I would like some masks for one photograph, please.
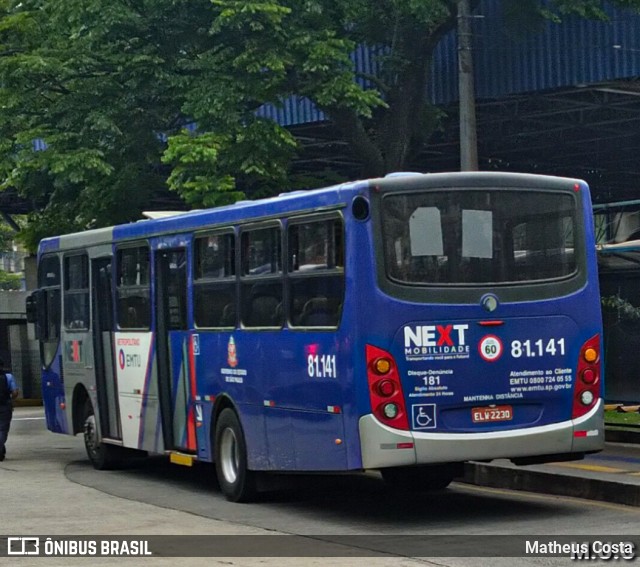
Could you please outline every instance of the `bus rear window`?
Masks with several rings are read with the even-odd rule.
[[[568,277],[577,271],[574,235],[576,220],[576,203],[572,194],[545,192],[519,192],[515,190],[459,190],[386,195],[383,200],[382,224],[386,273],[391,280],[412,284],[475,284],[528,282]]]

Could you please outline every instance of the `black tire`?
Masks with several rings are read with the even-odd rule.
[[[83,420],[83,435],[87,456],[96,470],[109,470],[117,467],[122,464],[123,453],[120,447],[103,443],[101,442],[96,422],[94,409],[89,399],[85,404]]]
[[[232,409],[226,408],[220,414],[215,425],[215,464],[218,481],[222,492],[227,500],[234,502],[248,502],[255,498],[257,492],[256,473],[247,469],[247,454],[245,438],[237,415]]]
[[[411,467],[397,467],[381,469],[382,476],[388,488],[397,492],[431,492],[445,489],[455,478],[462,475],[463,469],[462,463]]]

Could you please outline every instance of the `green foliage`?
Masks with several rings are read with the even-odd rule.
[[[208,134],[191,135],[187,130],[169,139],[169,147],[163,159],[168,162],[174,162],[174,167],[168,179],[170,187],[181,191],[188,203],[197,207],[210,207],[232,203],[244,196],[242,192],[235,190],[235,179],[229,174],[220,173],[218,157],[225,142],[224,137]]]
[[[153,194],[166,190],[166,174],[159,161],[166,146],[159,133],[176,129],[182,97],[175,70],[178,51],[183,38],[192,36],[197,42],[198,32],[192,30],[193,22],[181,19],[181,9],[187,2],[164,0],[153,2],[54,0],[28,0],[21,2],[4,0],[0,5],[0,85],[0,172],[4,187],[13,186],[22,195],[40,204],[42,209],[32,215],[24,239],[31,249],[42,236],[137,219]],[[193,17],[208,7],[208,2],[188,2]],[[45,151],[33,152],[33,141],[40,138],[48,145]],[[207,30],[200,30],[200,37],[207,37]]]
[[[640,320],[640,308],[633,305],[627,300],[623,299],[618,295],[612,295],[614,296],[601,297],[601,303],[603,311],[615,313],[619,320],[637,321]]]
[[[16,240],[16,230],[4,222],[0,222],[0,253],[12,253],[14,241]],[[0,290],[4,291],[11,290],[20,290],[22,287],[22,275],[8,272],[0,269]],[[19,216],[12,220],[20,227],[23,227],[26,221],[23,217]]]
[[[540,9],[542,15],[557,22],[561,21],[561,17],[565,15],[574,14],[584,18],[600,20],[606,20],[607,18],[604,7],[605,3],[601,0],[552,0],[547,7],[544,3]],[[619,0],[613,3],[623,7],[638,8],[638,3],[632,0]]]
[[[12,187],[38,205],[21,237],[32,251],[42,236],[136,220],[154,196],[171,189],[190,206],[201,207],[229,203],[244,196],[268,195],[315,181],[293,175],[290,165],[298,146],[290,132],[255,113],[265,102],[279,107],[292,95],[309,98],[325,113],[361,165],[363,177],[403,168],[427,143],[443,117],[426,99],[431,54],[441,37],[456,25],[457,0],[77,0],[0,0],[0,188]],[[603,0],[503,0],[507,17],[532,31],[543,19],[557,21],[568,14],[601,19],[605,17]],[[360,44],[376,50],[376,76],[357,76],[350,54]],[[611,3],[638,10],[640,0],[616,0]],[[46,142],[45,151],[33,151],[34,139]],[[197,123],[197,132],[185,127]]]
[[[14,229],[4,223],[0,223],[0,251],[4,252],[10,250],[13,243],[16,237],[16,233]],[[21,218],[18,218],[19,225],[24,222]]]
[[[570,0],[554,0],[544,3],[539,0],[502,0],[505,19],[508,24],[508,30],[512,35],[520,36],[541,31],[547,22],[560,23],[563,17],[569,15],[575,15],[585,18],[603,21],[608,19],[604,7],[604,3],[600,0],[584,0],[580,1]],[[638,9],[639,5],[637,0],[622,0],[615,3],[622,7]]]
[[[255,118],[235,131],[228,130],[225,134],[203,133],[192,133],[186,130],[170,138],[163,160],[174,165],[168,180],[169,188],[178,192],[193,207],[213,207],[232,203],[245,197],[245,193],[237,189],[236,179],[240,179],[244,187],[256,182],[286,186],[286,170],[296,146],[295,140],[288,131],[269,120]]]
[[[5,291],[16,290],[20,290],[22,286],[22,276],[17,274],[7,272],[3,270],[0,270],[0,290]]]

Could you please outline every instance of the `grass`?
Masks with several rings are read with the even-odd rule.
[[[640,425],[640,412],[631,412],[625,413],[612,410],[610,411],[605,411],[605,423],[615,425]]]

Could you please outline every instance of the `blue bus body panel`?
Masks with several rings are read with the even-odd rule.
[[[489,314],[481,305],[482,294],[478,293],[477,301],[468,304],[414,303],[391,298],[377,288],[369,295],[348,288],[347,297],[355,297],[354,312],[356,319],[343,322],[348,327],[363,330],[356,341],[360,352],[356,354],[359,417],[372,413],[366,373],[365,345],[369,344],[390,352],[398,366],[411,430],[432,433],[473,433],[533,427],[571,420],[577,366],[580,350],[586,341],[602,334],[599,293],[594,247],[588,246],[595,241],[590,198],[586,185],[580,183],[581,205],[585,213],[585,240],[587,244],[586,286],[568,295],[550,299],[505,303],[500,300],[500,285],[492,291],[498,301],[498,308]],[[356,245],[348,251],[353,257],[357,250],[356,281],[364,281],[375,272],[375,251],[360,249]],[[472,422],[472,409],[492,406],[512,406],[513,416],[508,420]],[[365,238],[361,233],[365,226],[352,226],[352,237],[360,244],[373,241],[373,233]],[[481,355],[482,347],[492,348],[500,344],[498,357]],[[604,378],[600,375],[600,397],[604,392]]]
[[[273,403],[278,409],[280,423],[268,428],[268,440],[270,447],[275,443],[281,444],[280,451],[272,451],[272,466],[277,467],[288,447],[278,434],[278,429],[284,427],[290,428],[296,462],[293,468],[297,470],[342,470],[346,468],[346,447],[340,442],[344,439],[343,412],[345,384],[349,381],[349,371],[344,363],[343,346],[335,333],[289,331],[285,342],[279,341],[277,335],[272,335],[274,343],[265,342],[262,346],[259,359],[254,360],[256,371],[264,374],[264,389],[265,401]],[[309,356],[313,361],[335,360],[335,368],[321,368],[321,362],[309,364]],[[265,403],[265,416],[269,424],[274,409]],[[275,372],[268,371],[279,357],[279,362]],[[250,341],[252,335],[246,334],[246,338]]]
[[[255,469],[267,470],[343,470],[347,468],[346,446],[344,442],[343,407],[345,382],[349,380],[350,371],[343,355],[344,348],[336,339],[335,333],[321,333],[286,331],[255,331],[237,330],[233,332],[214,333],[203,331],[198,334],[200,355],[195,357],[199,396],[225,395],[236,403],[249,447],[249,461]],[[308,355],[312,352],[320,356],[332,356],[343,362],[335,368],[337,376],[309,376]],[[287,338],[283,341],[282,333],[287,333]]]
[[[587,442],[570,441],[575,432],[572,426],[579,354],[585,342],[601,335],[597,286],[590,285],[564,298],[539,302],[536,306],[537,317],[526,317],[527,304],[503,304],[488,318],[481,306],[432,305],[426,310],[419,306],[388,309],[388,298],[381,293],[369,304],[369,311],[382,314],[386,322],[371,321],[362,342],[388,351],[394,357],[401,378],[409,430],[416,441],[416,452],[419,443],[428,445],[417,457],[436,463],[442,445],[448,445],[450,450],[442,448],[449,460],[466,460],[465,455],[478,459],[493,457],[508,458],[517,455],[540,455],[601,449],[604,442],[603,417],[591,419],[589,427],[580,426],[580,435],[595,435]],[[413,360],[405,345],[405,328],[414,329],[423,325],[428,326],[427,334],[437,343],[443,334],[436,326],[468,325],[464,337],[468,352],[417,355]],[[360,354],[358,400],[361,421],[372,414],[367,377],[365,347]],[[492,362],[483,359],[478,348],[486,335],[498,336],[502,344],[502,356]],[[533,441],[527,446],[526,430],[555,430],[565,423],[564,442],[548,438],[543,445]],[[504,434],[506,443],[513,431],[522,438],[520,450],[511,443],[504,453],[499,451],[499,437]],[[461,346],[459,336],[454,328],[443,333],[451,338],[450,349]],[[485,328],[477,323],[499,319],[503,325]],[[604,380],[601,365],[599,381],[596,387],[602,401]],[[397,329],[392,341],[384,330],[388,323]],[[518,358],[511,353],[516,339],[522,352]],[[524,356],[525,340],[529,340],[529,356]],[[455,449],[455,436],[461,437],[461,448]],[[560,354],[560,339],[564,339],[565,356]],[[472,435],[476,435],[477,451],[472,450]],[[410,320],[418,312],[426,313],[424,318]],[[447,439],[435,447],[440,433]],[[406,437],[396,436],[395,442],[408,441]],[[376,463],[390,463],[383,456]],[[442,339],[441,351],[448,341]],[[373,463],[367,453],[367,463]]]
[[[47,427],[52,432],[69,434],[73,433],[70,429],[65,411],[61,404],[66,403],[65,395],[60,366],[61,357],[56,355],[52,364],[47,368],[42,370],[42,384],[43,402]]]
[[[565,316],[533,317],[510,316],[507,307],[501,310],[501,325],[493,327],[482,326],[488,319],[477,320],[455,318],[460,311],[470,311],[452,306],[439,311],[434,319],[411,322],[400,327],[390,349],[399,367],[411,429],[416,430],[442,431],[463,433],[537,426],[564,421],[571,419],[573,392],[579,353],[584,342],[596,334],[595,329],[581,330],[573,320]],[[498,421],[472,422],[472,409],[492,405],[513,407],[513,417]],[[444,315],[448,315],[448,319],[438,319]]]

